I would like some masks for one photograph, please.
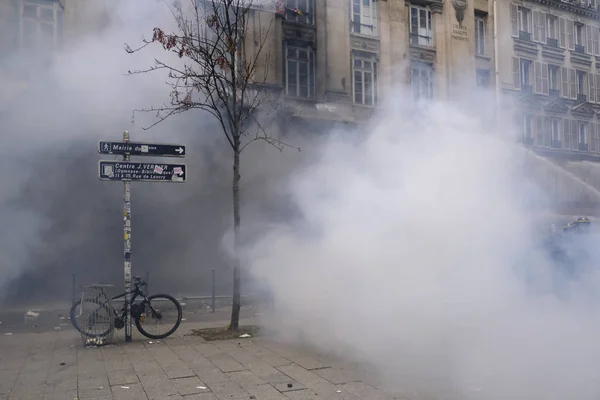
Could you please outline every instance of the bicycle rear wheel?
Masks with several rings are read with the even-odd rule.
[[[136,326],[140,333],[151,339],[163,339],[174,333],[178,328],[182,319],[182,309],[180,304],[174,297],[164,294],[156,294],[149,297],[139,305],[139,310],[134,317]]]

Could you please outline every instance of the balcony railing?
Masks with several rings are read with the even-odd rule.
[[[530,85],[522,84],[521,88],[522,92],[527,93],[532,93],[532,86]]]
[[[578,94],[577,97],[577,101],[580,102],[586,102],[587,100],[587,95],[583,94]]]
[[[419,34],[410,33],[409,36],[410,40],[410,44],[415,45],[417,45],[429,47],[433,47],[433,37],[431,36],[417,35]]]
[[[587,152],[589,147],[590,146],[586,143],[579,143],[578,146],[578,150],[583,152]]]
[[[531,32],[519,31],[519,39],[527,41],[531,41]]]
[[[562,147],[562,142],[558,140],[552,140],[551,143],[551,148],[557,149],[561,149]]]
[[[558,48],[558,40],[556,39],[551,38],[547,38],[547,44],[549,47]]]
[[[557,96],[557,98],[560,94],[560,90],[556,89],[550,89],[549,91],[549,95],[552,96]]]
[[[523,143],[528,146],[533,146],[534,142],[534,138],[532,137],[524,136],[523,139]]]
[[[576,53],[585,54],[585,47],[582,45],[575,44],[575,51]]]

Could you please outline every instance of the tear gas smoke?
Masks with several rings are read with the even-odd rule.
[[[438,103],[416,114],[398,100],[392,109],[384,110],[374,123],[366,140],[358,145],[345,139],[343,133],[335,134],[321,147],[318,161],[295,172],[287,187],[287,194],[301,217],[272,229],[245,249],[245,257],[255,278],[267,283],[275,300],[274,310],[264,321],[285,340],[297,340],[323,350],[341,353],[378,371],[391,387],[407,395],[414,392],[433,394],[434,398],[501,399],[593,399],[600,389],[595,366],[600,350],[597,340],[600,330],[597,301],[599,255],[592,239],[583,245],[592,252],[579,277],[572,280],[559,276],[539,245],[539,222],[530,206],[545,196],[524,179],[525,151],[489,129],[489,124],[450,104]]]
[[[12,48],[0,55],[0,76],[4,87],[11,88],[23,80],[26,84],[1,96],[0,129],[2,140],[0,155],[3,177],[0,187],[0,219],[4,223],[0,235],[0,303],[7,302],[66,300],[70,299],[71,271],[77,272],[78,283],[109,282],[121,287],[123,279],[122,254],[122,184],[97,180],[97,160],[114,158],[97,155],[98,140],[121,140],[123,130],[129,130],[133,141],[186,144],[189,155],[183,160],[190,169],[186,184],[134,183],[132,191],[133,273],[139,276],[150,270],[152,291],[166,291],[175,294],[210,294],[211,269],[217,269],[217,294],[230,294],[232,274],[221,246],[222,236],[231,224],[231,162],[230,150],[213,118],[200,112],[190,112],[168,120],[147,131],[140,129],[155,121],[155,115],[136,113],[132,125],[132,110],[160,105],[168,100],[169,89],[162,74],[126,76],[127,71],[151,67],[155,57],[166,57],[167,53],[156,46],[133,56],[124,52],[124,43],[139,44],[141,35],[148,37],[156,25],[168,30],[175,20],[164,2],[135,0],[127,2],[87,2],[65,21],[65,42],[48,63],[37,52]],[[273,162],[281,164],[277,172],[287,169],[289,155],[263,149],[259,145],[244,156],[244,214],[259,220],[277,210],[277,198],[271,196],[273,207],[262,201],[259,207],[252,208],[253,198],[264,199],[267,185],[282,179],[266,166]]]

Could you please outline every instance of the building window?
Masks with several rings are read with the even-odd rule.
[[[549,83],[549,87],[550,91],[554,91],[553,95],[554,94],[558,94],[560,90],[560,67],[555,65],[548,65]]]
[[[418,63],[414,63],[411,69],[411,84],[413,92],[413,96],[416,101],[421,101],[433,99],[433,92],[434,72],[431,64]]]
[[[531,75],[532,61],[530,60],[520,58],[520,78],[521,88],[524,90],[531,89]]]
[[[555,16],[549,15],[547,15],[547,38],[549,39],[558,40],[558,20]]]
[[[477,86],[481,88],[485,88],[489,87],[490,74],[489,70],[477,69],[476,74],[476,80]]]
[[[518,6],[518,27],[521,32],[531,33],[531,24],[532,26],[531,17],[531,10],[523,7],[522,6]]]
[[[376,55],[372,53],[361,52],[355,51],[352,58],[353,66],[353,83],[354,103],[357,104],[372,106],[377,104],[377,66]]]
[[[585,26],[582,24],[576,23],[575,26],[575,42],[576,46],[585,46]]]
[[[289,21],[306,24],[314,24],[314,0],[286,0],[285,3],[286,12],[285,17],[287,21]]]
[[[578,122],[578,143],[577,150],[582,151],[588,151],[588,145],[586,131],[586,123],[584,122]]]
[[[475,19],[475,53],[478,55],[485,55],[485,33],[486,21],[484,17],[478,16]]]
[[[578,70],[576,71],[577,87],[577,96],[585,96],[587,93],[588,84],[587,79],[587,73],[583,71]]]
[[[62,23],[63,11],[58,1],[52,0],[41,2],[33,2],[25,1],[21,2],[20,37],[21,46],[29,49],[46,50],[54,48],[60,43],[62,35]]]
[[[551,142],[551,147],[554,148],[559,148],[561,147],[560,134],[560,120],[558,119],[552,118],[551,117],[549,126],[550,130]]]
[[[428,7],[412,6],[410,8],[410,43],[414,45],[419,45],[433,47],[433,39],[432,18],[431,11]]]
[[[352,32],[366,35],[375,36],[377,35],[377,11],[376,6],[377,2],[374,0],[352,0],[352,12],[351,16],[352,28]]]
[[[286,50],[285,75],[286,79],[286,94],[290,96],[302,98],[314,98],[315,92],[315,54],[310,46],[303,47],[287,45]]]

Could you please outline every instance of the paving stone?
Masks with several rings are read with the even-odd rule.
[[[108,379],[111,386],[128,384],[137,383],[139,382],[138,376],[133,369],[128,370],[111,370],[107,371]]]
[[[302,384],[301,383],[290,379],[289,381],[282,383],[272,383],[272,384],[275,388],[281,392],[286,392],[299,390],[306,389],[306,386]]]
[[[302,389],[304,390],[293,391],[285,393],[285,397],[290,400],[318,400],[322,398],[315,392],[309,389]],[[334,399],[337,397],[326,397],[322,400],[329,400]]]
[[[291,364],[292,362],[287,359],[282,357],[276,353],[259,345],[252,342],[246,342],[242,344],[242,348],[249,352],[268,364],[274,367],[282,366]]]
[[[236,371],[227,374],[230,379],[238,384],[243,388],[247,389],[251,387],[256,386],[267,384],[268,383],[250,371]]]
[[[325,381],[323,378],[304,368],[298,365],[289,365],[277,368],[282,372],[295,380],[308,386],[313,382]]]
[[[196,351],[205,357],[210,357],[219,355],[224,353],[218,348],[210,343],[203,343],[199,344],[196,344],[192,346]]]
[[[272,385],[266,384],[255,386],[248,389],[248,392],[255,398],[259,400],[286,400],[289,398],[276,389]]]
[[[312,370],[313,373],[321,377],[334,384],[342,384],[357,381],[358,379],[357,374],[351,372],[343,369],[337,368],[325,368],[321,369]]]
[[[327,381],[321,382],[312,382],[309,389],[310,389],[316,393],[322,398],[327,399],[333,398],[341,400],[358,400],[359,398],[355,396],[344,390],[341,386],[337,386]]]
[[[195,373],[189,368],[183,364],[180,365],[171,367],[169,367],[163,368],[169,379],[175,379],[182,378],[191,377],[195,376]]]
[[[381,391],[374,388],[362,382],[350,382],[352,383],[347,383],[340,386],[342,389],[357,397],[361,399],[378,400],[389,400],[393,399],[393,396]]]
[[[122,385],[116,385],[111,387],[112,394],[115,400],[147,400],[148,398],[141,384],[137,383],[132,384]]]
[[[63,392],[59,392],[45,393],[43,396],[43,400],[72,400],[78,397],[77,390],[71,390],[73,391]]]
[[[232,381],[225,382],[215,383],[212,384],[208,383],[208,386],[213,393],[219,398],[227,399],[246,396],[245,399],[249,398],[249,393],[236,383]]]
[[[228,375],[217,368],[217,367],[213,366],[209,368],[194,369],[194,371],[199,378],[208,385],[213,384],[221,383],[230,381]]]
[[[209,391],[207,384],[203,383],[198,377],[194,376],[195,377],[190,377],[178,379],[172,379],[171,381],[181,395],[183,396],[191,394],[202,393]]]
[[[22,386],[18,387],[14,387],[9,396],[9,399],[13,400],[38,400],[43,398],[44,393],[45,389],[44,386]]]
[[[189,395],[181,397],[185,400],[220,400],[214,393],[210,392],[209,393],[197,394]]]
[[[130,370],[134,368],[128,358],[124,355],[119,357],[104,358],[105,369],[108,371]]]
[[[226,354],[218,354],[220,355],[208,356],[207,355],[207,359],[212,362],[215,366],[225,373],[229,372],[240,371],[246,369],[244,366],[235,360],[230,356]]]

